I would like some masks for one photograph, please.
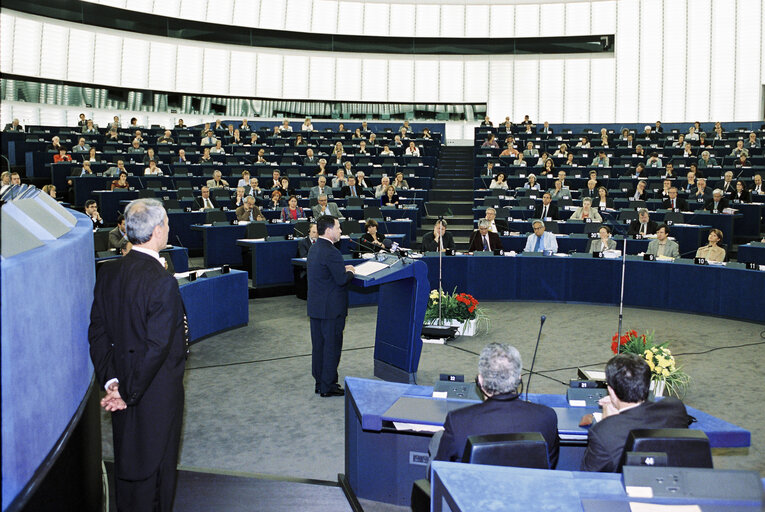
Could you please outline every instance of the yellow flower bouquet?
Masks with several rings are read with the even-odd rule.
[[[663,345],[647,346],[642,355],[651,369],[651,377],[657,389],[663,384],[665,386],[667,394],[679,397],[685,393],[690,382],[690,376],[679,368],[676,364],[675,359],[670,350],[664,343]]]

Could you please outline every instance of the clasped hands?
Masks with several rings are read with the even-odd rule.
[[[127,405],[121,396],[118,390],[119,383],[114,381],[107,389],[106,395],[101,399],[100,404],[102,408],[109,412],[114,412],[126,409]]]

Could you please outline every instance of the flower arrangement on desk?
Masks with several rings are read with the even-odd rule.
[[[456,286],[452,293],[436,290],[431,290],[424,319],[425,324],[451,325],[460,327],[459,334],[470,336],[475,334],[479,325],[483,325],[488,332],[489,324],[489,319],[484,310],[479,307],[479,303],[472,295],[465,293],[456,293]],[[441,307],[441,322],[439,322],[439,303]]]
[[[661,396],[665,393],[679,397],[684,394],[690,383],[690,376],[679,368],[666,342],[661,344],[655,344],[653,331],[638,335],[636,330],[629,330],[619,338],[618,333],[613,336],[611,347],[613,353],[629,353],[639,355],[645,359],[651,370],[651,386],[655,396]]]

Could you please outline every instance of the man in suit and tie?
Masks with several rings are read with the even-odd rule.
[[[688,204],[686,200],[682,198],[678,197],[678,191],[676,187],[670,187],[668,193],[668,197],[664,200],[662,204],[662,208],[675,211],[688,211]]]
[[[655,234],[658,228],[658,224],[650,219],[648,209],[642,208],[638,212],[638,219],[631,221],[628,231],[628,235],[635,235],[639,234],[643,236]]]
[[[200,207],[200,209],[205,210],[217,209],[218,208],[217,204],[211,196],[209,187],[203,186],[201,189],[201,197],[198,198],[197,201]]]
[[[532,223],[533,233],[528,236],[524,252],[538,252],[551,251],[555,253],[558,251],[558,246],[556,238],[554,234],[545,231],[545,225],[543,221],[539,220],[534,220]]]
[[[670,231],[669,227],[665,225],[660,225],[656,232],[657,238],[650,242],[646,251],[647,254],[651,254],[658,258],[660,257],[667,258],[679,258],[679,245],[674,240],[669,240],[668,236]]]
[[[718,183],[716,188],[721,190],[724,197],[730,199],[735,195],[736,188],[735,183],[733,180],[733,171],[726,171],[724,175],[724,179]]]
[[[18,118],[14,118],[11,123],[9,123],[5,126],[4,131],[24,132],[24,128],[19,122]]]
[[[323,397],[342,396],[346,393],[338,384],[338,369],[343,342],[343,334],[348,308],[348,285],[356,272],[352,265],[345,265],[342,255],[334,244],[339,241],[342,233],[338,219],[331,216],[320,216],[317,221],[317,231],[318,239],[308,253],[307,262],[308,289],[307,304],[307,312],[310,319],[312,346],[312,373],[315,383],[315,392]]]
[[[722,196],[724,195],[722,190],[718,188],[713,191],[712,195],[712,199],[708,200],[704,205],[704,209],[709,211],[713,213],[720,213],[729,206],[728,199]]]
[[[318,185],[311,188],[309,194],[309,199],[315,197],[317,198],[322,195],[331,195],[331,189],[327,185],[327,181],[326,176],[320,175],[318,178]]]
[[[651,370],[643,357],[635,354],[618,354],[609,360],[606,367],[607,396],[600,400],[603,415],[602,419],[589,428],[587,448],[582,461],[581,470],[586,471],[611,472],[619,472],[621,458],[629,432],[635,429],[680,428],[688,428],[689,418],[683,403],[676,398],[670,397],[654,402],[648,400],[651,375]]]
[[[348,178],[348,184],[341,189],[340,193],[340,197],[346,198],[349,197],[361,197],[364,193],[363,189],[356,184],[356,180],[355,176],[351,175]]]
[[[692,190],[690,194],[688,199],[690,203],[699,203],[704,204],[712,198],[712,193],[706,185],[706,179],[702,178],[698,178],[696,181],[696,189]]]
[[[496,210],[492,207],[486,208],[485,218],[489,223],[489,230],[494,233],[501,234],[509,231],[509,227],[507,221],[500,219],[496,219]]]
[[[305,166],[318,166],[318,157],[314,156],[314,152],[312,148],[306,148],[306,156],[302,160],[302,164]]]
[[[103,265],[97,275],[88,334],[91,357],[99,385],[105,387],[106,395],[101,401],[101,406],[112,414],[117,510],[170,512],[173,508],[184,401],[183,381],[188,342],[184,308],[176,279],[165,270],[158,253],[167,244],[169,229],[168,217],[161,203],[154,199],[137,199],[125,208],[126,235],[134,247],[125,256]]]
[[[109,232],[108,245],[110,249],[121,249],[126,243],[126,232],[124,215],[119,215],[117,221],[117,226]]]
[[[235,212],[238,222],[242,222],[265,221],[265,218],[258,207],[256,206],[254,197],[250,196],[245,196],[243,200],[243,204],[236,209]]]
[[[490,231],[491,223],[486,219],[481,219],[478,224],[478,229],[471,236],[471,242],[468,249],[468,252],[478,252],[483,251],[492,252],[496,250],[504,250],[499,236],[497,233]]]
[[[318,196],[316,205],[312,207],[312,211],[314,218],[320,218],[318,217],[329,215],[337,218],[341,218],[342,216],[340,212],[336,203],[332,202],[328,202],[328,196],[325,194],[321,194],[323,195]]]
[[[245,188],[245,195],[255,197],[259,197],[263,195],[263,191],[259,186],[258,178],[252,177],[254,178],[250,178],[249,183]]]
[[[589,179],[587,183],[587,188],[581,189],[580,194],[581,198],[588,197],[594,199],[599,197],[597,190],[597,185],[598,183],[596,179]]]
[[[200,141],[200,146],[205,147],[215,147],[217,143],[217,140],[213,133],[213,130],[209,129],[206,133],[206,136],[202,138],[201,143]]]
[[[429,448],[430,460],[451,461],[461,461],[469,435],[478,435],[535,432],[541,433],[547,443],[548,464],[551,469],[555,469],[559,456],[559,442],[557,416],[551,407],[522,400],[520,394],[522,363],[521,356],[517,349],[507,344],[491,343],[482,350],[478,362],[478,386],[486,398],[484,402],[452,411],[447,414],[444,424],[444,429],[433,436]]]
[[[303,258],[307,257],[308,253],[311,248],[316,242],[318,238],[317,227],[315,223],[310,224],[308,235],[298,242],[298,257]]]
[[[538,219],[543,219],[558,220],[558,209],[556,205],[552,204],[552,200],[550,192],[545,192],[542,197],[542,204],[535,207],[534,217]]]

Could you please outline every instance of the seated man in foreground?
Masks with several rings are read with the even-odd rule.
[[[559,443],[556,412],[549,407],[520,400],[521,371],[522,367],[521,357],[517,349],[507,344],[490,343],[481,351],[478,364],[478,385],[487,399],[482,403],[452,411],[447,414],[443,431],[435,434],[430,445],[429,452],[433,459],[445,461],[461,461],[465,449],[468,435],[476,435],[529,432],[541,432],[547,444],[549,465],[552,469],[557,465],[559,453]]]
[[[689,423],[687,414],[684,404],[676,398],[668,397],[656,402],[648,401],[651,371],[647,363],[642,357],[635,354],[619,354],[610,359],[606,367],[606,376],[608,395],[600,400],[603,416],[601,420],[591,427],[588,433],[588,444],[582,463],[582,471],[618,472],[623,451],[629,432],[635,429],[674,428],[687,428]]]

